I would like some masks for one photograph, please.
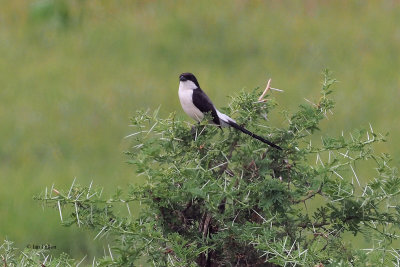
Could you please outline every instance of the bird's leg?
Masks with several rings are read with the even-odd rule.
[[[191,128],[191,134],[194,140],[196,139],[196,132],[197,130],[195,125],[194,124]]]
[[[193,125],[191,128],[191,133],[193,137],[194,140],[198,139],[197,138],[197,129],[200,124],[199,122],[197,125]]]

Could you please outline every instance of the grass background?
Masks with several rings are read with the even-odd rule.
[[[43,208],[31,198],[53,184],[58,188],[68,188],[75,176],[80,184],[93,183],[104,187],[105,193],[112,192],[117,186],[126,187],[129,183],[140,182],[128,165],[122,152],[129,147],[129,141],[122,138],[130,133],[129,118],[139,108],[156,109],[160,104],[162,115],[175,111],[184,118],[177,95],[179,73],[189,71],[195,73],[204,89],[218,106],[226,106],[229,96],[244,88],[249,89],[265,85],[267,78],[273,77],[273,86],[285,90],[284,94],[274,94],[283,109],[293,111],[306,98],[314,101],[319,95],[322,68],[329,67],[340,82],[336,86],[335,98],[337,105],[334,116],[323,124],[323,133],[337,135],[355,128],[367,128],[370,122],[377,132],[390,132],[388,142],[376,147],[377,152],[390,152],[394,157],[394,164],[400,165],[399,135],[400,63],[400,4],[396,1],[332,1],[320,3],[316,0],[300,1],[92,1],[65,0],[0,1],[0,238],[13,240],[19,248],[31,244],[51,244],[57,246],[56,254],[64,250],[77,258],[87,254],[98,257],[102,255],[102,242],[92,242],[96,233],[61,226],[57,209]],[[286,125],[280,118],[271,118],[271,124],[278,126]],[[361,178],[365,181],[374,175],[371,171]]]

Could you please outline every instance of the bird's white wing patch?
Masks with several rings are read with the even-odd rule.
[[[229,126],[228,122],[230,122],[228,121],[235,122],[235,123],[237,122],[225,114],[222,113],[217,110],[216,111],[218,116],[220,120],[221,126],[224,127]]]

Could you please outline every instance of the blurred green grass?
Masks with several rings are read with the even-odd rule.
[[[314,0],[301,2],[285,1],[106,1],[21,0],[17,1],[1,1],[0,18],[0,119],[1,123],[0,140],[0,237],[16,241],[19,248],[34,243],[49,243],[57,246],[57,250],[71,253],[75,256],[98,255],[102,249],[99,243],[91,241],[96,233],[60,227],[58,210],[44,209],[31,198],[54,183],[56,188],[67,188],[75,177],[80,184],[94,183],[105,187],[105,192],[110,192],[117,186],[124,187],[139,180],[125,163],[122,152],[129,147],[129,141],[122,138],[129,133],[129,117],[139,108],[157,108],[160,104],[163,115],[175,111],[187,120],[180,108],[177,93],[179,73],[189,71],[196,74],[203,88],[219,107],[228,103],[227,97],[244,88],[251,89],[257,86],[265,86],[267,78],[272,77],[273,86],[286,90],[283,94],[274,94],[283,109],[293,110],[306,99],[315,100],[319,94],[322,68],[329,67],[340,82],[336,87],[335,99],[337,103],[336,114],[323,124],[323,132],[335,135],[357,128],[367,128],[370,122],[376,132],[390,132],[388,143],[377,146],[377,151],[392,153],[398,166],[400,156],[398,136],[400,131],[398,100],[400,96],[400,7],[397,1],[340,1],[320,3]],[[271,124],[281,127],[284,123],[279,116],[271,119]]]

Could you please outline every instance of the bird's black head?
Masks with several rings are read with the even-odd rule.
[[[198,82],[195,76],[191,73],[182,73],[179,77],[180,81],[182,82],[187,81],[191,81],[198,87],[200,87]]]

